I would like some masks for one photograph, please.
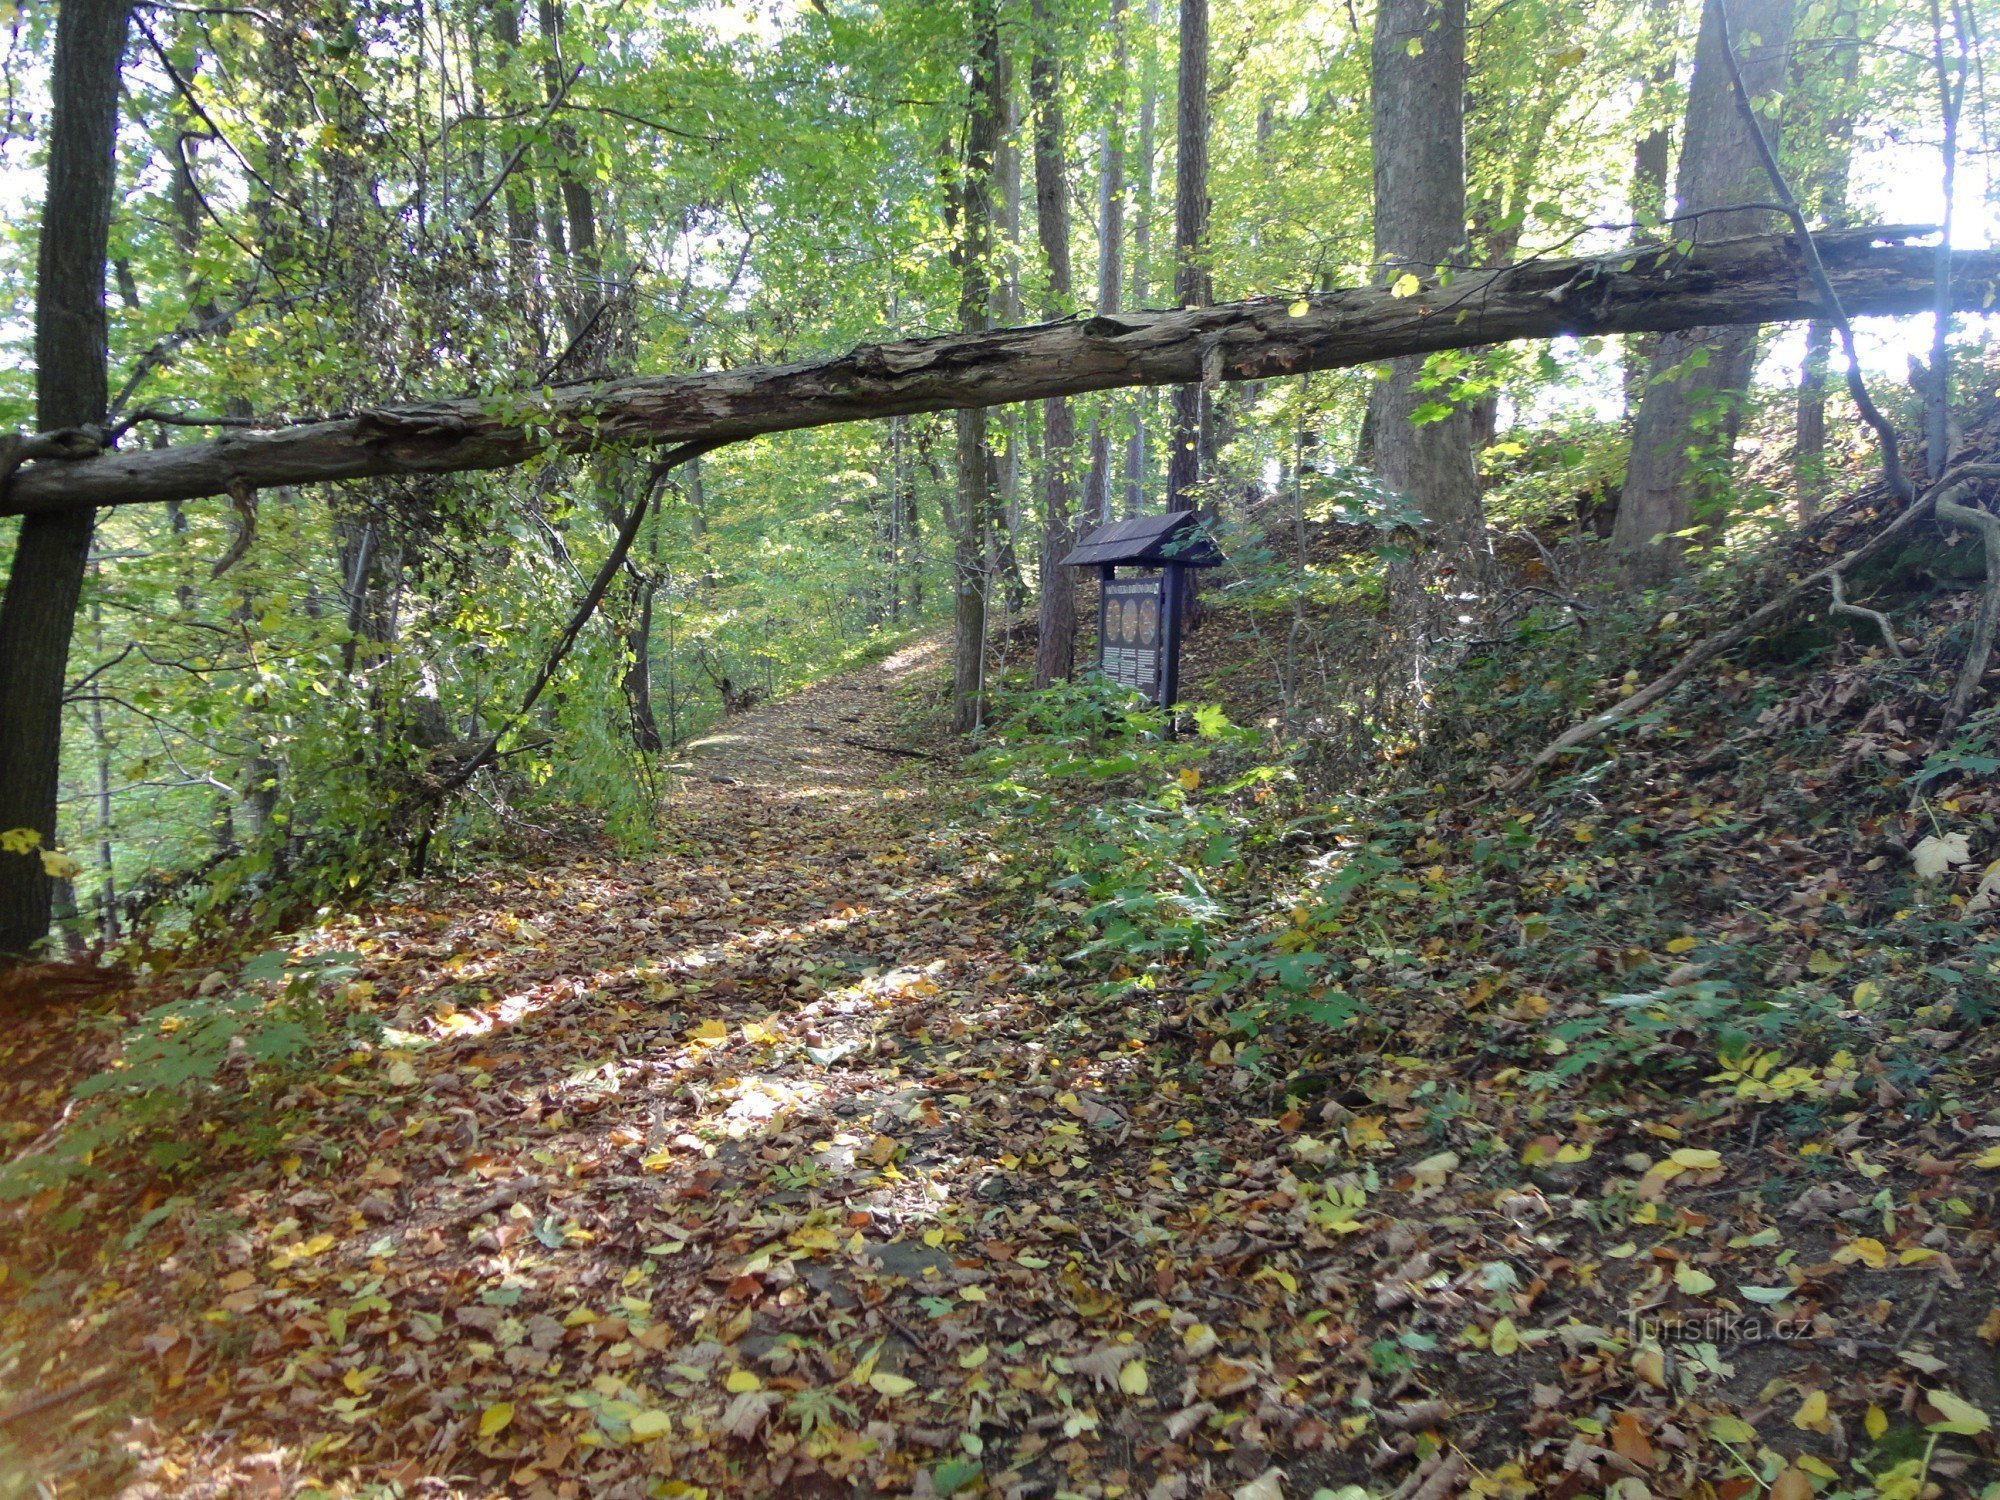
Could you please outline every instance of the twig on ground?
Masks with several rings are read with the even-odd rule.
[[[945,759],[933,753],[848,737],[836,737],[837,743],[885,755],[937,762]]]
[[[1844,580],[1838,569],[1833,569],[1829,575],[1833,601],[1829,612],[1872,621],[1877,626],[1890,653],[1896,660],[1905,660],[1905,654],[1888,617],[1882,612],[1851,603],[1846,599]]]
[[[1986,577],[1972,639],[1960,669],[1959,676],[1939,724],[1935,743],[1942,745],[1966,718],[1992,656],[1996,635],[2000,630],[2000,516],[1968,504],[1971,488],[1984,477],[2000,477],[2000,466],[1979,464],[1939,491],[1934,507],[1940,524],[1967,526],[1981,533]]]
[[[0,1429],[41,1412],[66,1403],[114,1382],[120,1374],[115,1368],[107,1368],[67,1387],[25,1399],[0,1413]]]
[[[1933,501],[1928,496],[1915,502],[1874,536],[1833,563],[1804,577],[1735,625],[1702,640],[1689,650],[1673,668],[1619,703],[1571,727],[1539,752],[1524,770],[1504,784],[1509,791],[1519,789],[1540,768],[1658,703],[1706,663],[1737,645],[1792,609],[1803,597],[1825,585],[1831,574],[1844,573],[1911,531],[1932,513]]]

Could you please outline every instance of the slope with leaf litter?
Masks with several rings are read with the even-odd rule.
[[[1999,1053],[1978,1009],[1992,988],[1993,918],[1969,907],[1977,868],[1930,881],[1786,800],[1869,725],[1790,765],[1796,737],[1711,765],[1716,731],[1755,727],[1764,686],[1813,692],[1810,672],[1734,673],[1681,725],[1665,721],[1533,799],[1484,792],[1484,760],[1399,797],[1307,804],[1268,749],[1208,714],[1190,740],[1075,688],[1013,713],[966,785],[849,745],[837,780],[772,750],[843,724],[857,694],[835,685],[792,701],[745,777],[713,746],[671,809],[665,853],[640,861],[584,855],[424,890],[301,939],[284,979],[207,981],[240,1021],[190,1113],[132,1127],[195,1145],[180,1166],[147,1166],[121,1138],[11,1211],[0,1333],[7,1468],[71,1492],[260,1493],[789,1494],[1366,1495],[1979,1494],[1991,1480]],[[49,1020],[18,1030],[10,1114],[41,1133],[87,1060],[60,1061],[78,1028]],[[260,1061],[256,1018],[290,1004],[342,1048]],[[1940,813],[1990,842],[1988,791],[1968,786]],[[1856,804],[1908,796],[1888,764],[1862,775]],[[133,1028],[127,1052],[197,1024],[172,1011]],[[859,737],[893,743],[894,726],[860,713]]]

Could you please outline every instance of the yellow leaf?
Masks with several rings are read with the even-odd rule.
[[[961,1288],[959,1292],[961,1299],[968,1302],[984,1302],[988,1300],[987,1294],[984,1289],[976,1285],[968,1285]]]
[[[1831,1429],[1828,1399],[1824,1391],[1814,1390],[1807,1395],[1792,1419],[1792,1423],[1797,1429],[1829,1433]]]
[[[1407,298],[1420,290],[1421,284],[1418,277],[1411,273],[1406,272],[1394,281],[1389,289],[1392,296],[1398,298]]]
[[[342,1384],[355,1395],[362,1395],[366,1393],[369,1383],[369,1375],[361,1370],[349,1370],[342,1377]]]
[[[51,879],[71,879],[82,871],[82,865],[70,855],[61,851],[41,850],[40,859],[46,875]]]
[[[1289,305],[1288,312],[1291,317],[1298,318],[1304,317],[1310,312],[1310,305],[1308,299],[1300,298]]]
[[[646,1441],[671,1434],[674,1426],[672,1416],[664,1410],[653,1409],[639,1412],[633,1417],[628,1425],[632,1438],[637,1441]]]
[[[1149,1388],[1149,1376],[1147,1367],[1143,1359],[1135,1359],[1122,1366],[1119,1371],[1118,1382],[1120,1389],[1129,1395],[1138,1396],[1146,1394]]]
[[[1944,1420],[1927,1424],[1928,1430],[1970,1436],[1989,1431],[1992,1425],[1991,1419],[1986,1412],[1952,1393],[1941,1389],[1926,1390],[1926,1398],[1940,1413]]]
[[[42,840],[42,836],[38,830],[24,827],[18,827],[0,831],[0,851],[18,854],[26,854],[37,848]]]
[[[1710,1419],[1707,1430],[1710,1436],[1718,1441],[1736,1445],[1754,1443],[1757,1437],[1756,1430],[1738,1416],[1723,1414]]]
[[[1656,1348],[1642,1348],[1632,1356],[1633,1370],[1643,1382],[1657,1390],[1665,1390],[1667,1385],[1663,1352]]]
[[[1181,1332],[1185,1351],[1190,1357],[1198,1359],[1204,1357],[1218,1346],[1219,1340],[1213,1328],[1206,1324],[1196,1323],[1190,1325]]]
[[[501,1432],[511,1423],[514,1413],[514,1408],[511,1402],[500,1402],[488,1406],[481,1416],[478,1429],[481,1438],[490,1438]]]
[[[1880,1241],[1870,1237],[1859,1237],[1834,1251],[1832,1258],[1836,1263],[1849,1264],[1859,1261],[1871,1269],[1883,1269],[1887,1260],[1887,1249]]]
[[[1696,941],[1693,937],[1684,935],[1670,940],[1665,945],[1666,951],[1672,954],[1678,954],[1690,951],[1696,946]]]
[[[1993,1170],[2000,1170],[2000,1144],[1989,1148],[1973,1159],[1972,1166],[1979,1168]]]
[[[1201,773],[1196,767],[1182,767],[1177,778],[1182,789],[1187,792],[1194,792],[1201,784]]]
[[[943,1228],[933,1228],[925,1231],[922,1237],[925,1245],[931,1248],[940,1248],[944,1242],[945,1234]]]
[[[1554,1160],[1559,1164],[1573,1164],[1589,1159],[1594,1149],[1590,1144],[1564,1144],[1559,1147]]]
[[[730,1030],[725,1022],[712,1018],[700,1023],[692,1033],[693,1039],[701,1041],[719,1041],[726,1040]]]
[[[990,1356],[990,1347],[983,1343],[961,1353],[958,1358],[959,1367],[967,1369],[976,1369],[983,1365]]]
[[[1797,1467],[1816,1477],[1827,1479],[1839,1478],[1838,1472],[1823,1461],[1809,1454],[1802,1454],[1795,1461]]]
[[[909,1378],[885,1372],[878,1371],[868,1377],[868,1385],[880,1394],[891,1397],[900,1397],[908,1394],[916,1388],[916,1382]]]
[[[1492,1352],[1498,1355],[1511,1355],[1519,1350],[1521,1343],[1518,1328],[1511,1319],[1502,1317],[1491,1330],[1490,1341]]]
[[[1682,1262],[1677,1267],[1674,1274],[1675,1285],[1683,1292],[1691,1296],[1701,1296],[1715,1288],[1716,1283],[1713,1277],[1687,1262]]]
[[[1879,1441],[1888,1429],[1889,1422],[1886,1414],[1880,1406],[1871,1403],[1865,1414],[1864,1427],[1871,1441]]]
[[[761,1379],[753,1371],[738,1368],[729,1372],[725,1380],[725,1389],[732,1393],[742,1393],[762,1389]]]
[[[1689,1170],[1712,1170],[1722,1166],[1722,1159],[1719,1153],[1712,1150],[1693,1148],[1680,1148],[1671,1153],[1670,1160],[1682,1168]]]

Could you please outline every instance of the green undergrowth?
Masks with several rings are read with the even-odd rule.
[[[2000,913],[1994,792],[2000,714],[1990,710],[1930,756],[1913,753],[1906,724],[1874,726],[1867,711],[1899,687],[1880,654],[1851,647],[1789,662],[1750,651],[1523,791],[1503,790],[1503,778],[1561,726],[1632,689],[1643,664],[1711,627],[1724,598],[1577,632],[1542,614],[1461,665],[1433,702],[1429,737],[1362,785],[1334,795],[1312,791],[1301,771],[1312,747],[1238,729],[1214,708],[1195,710],[1188,736],[1169,739],[1163,718],[1098,682],[1010,700],[972,766],[1000,854],[1014,866],[1027,949],[1134,1002],[1184,995],[1220,1046],[1277,1094],[1309,1097],[1324,1075],[1403,1054],[1457,1059],[1551,1099],[1701,1101],[1705,1110],[1772,1105],[1783,1129],[1806,1136],[1852,1106],[1857,1090],[1887,1086],[1919,1118],[1978,1111],[1957,1040],[1978,1034],[2000,1007]]]
[[[128,1016],[116,1010],[80,1012],[75,1019],[74,1047],[103,1065],[45,1099],[56,1119],[18,1118],[10,1122],[8,1149],[0,1164],[0,1203],[49,1193],[51,1205],[74,1183],[103,1183],[109,1169],[130,1165],[169,1190],[196,1170],[231,1155],[271,1156],[286,1144],[274,1097],[302,1080],[338,1074],[344,1056],[374,1040],[375,1025],[354,1001],[365,997],[351,981],[358,955],[344,951],[294,951],[280,946],[209,974],[186,992]],[[84,1209],[73,1202],[50,1220],[59,1231],[82,1222]],[[132,1231],[140,1235],[170,1209],[155,1208]]]

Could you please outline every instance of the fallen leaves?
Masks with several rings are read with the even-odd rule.
[[[686,1499],[782,1492],[792,1482],[942,1494],[1150,1486],[1159,1476],[1198,1476],[1207,1493],[1306,1500],[1309,1474],[1377,1471],[1376,1492],[1690,1494],[1746,1457],[1775,1495],[1807,1500],[1827,1444],[1898,1432],[1982,1452],[1993,1436],[1946,1336],[2000,1338],[1983,1286],[2000,1147],[1969,1088],[1954,1109],[1899,1110],[1922,1080],[1789,1033],[1696,1045],[1669,1088],[1559,1069],[1586,1052],[1628,967],[1713,960],[1718,934],[1622,938],[1595,953],[1602,989],[1579,994],[1413,925],[1340,978],[1390,1022],[1273,1041],[1188,1003],[1200,966],[1157,965],[1157,990],[1032,965],[979,837],[914,827],[902,802],[862,807],[708,791],[670,858],[575,863],[356,924],[394,1042],[299,1090],[269,1161],[231,1170],[157,1232],[184,1283],[149,1254],[106,1252],[116,1292],[79,1291],[78,1318],[148,1306],[139,1360],[192,1434],[228,1405],[241,1438],[311,1454],[321,1476],[474,1472],[492,1490],[629,1481]],[[1824,924],[1798,936],[1789,985],[1824,982],[1880,1027],[1910,976],[1868,978]],[[1559,902],[1537,891],[1532,943],[1544,957],[1573,936]],[[1608,858],[1615,831],[1598,822],[1589,844],[1563,833],[1576,858]],[[1427,850],[1408,869],[1419,890],[1445,857]],[[187,1304],[168,1338],[156,1309]],[[1816,921],[1819,905],[1758,921]]]

